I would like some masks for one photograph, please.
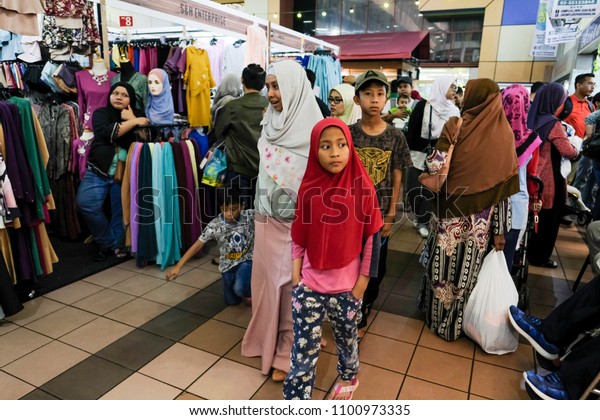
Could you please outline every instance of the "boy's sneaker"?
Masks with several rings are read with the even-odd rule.
[[[528,371],[523,373],[528,392],[533,391],[534,395],[529,395],[533,398],[535,396],[545,400],[568,400],[569,398],[567,391],[558,372],[554,372],[544,376],[539,375],[532,371]]]
[[[509,319],[514,328],[525,338],[526,338],[540,355],[549,360],[553,360],[559,357],[559,348],[556,346],[548,342],[540,330],[542,320],[532,316],[528,316],[516,306],[511,305],[509,309]]]

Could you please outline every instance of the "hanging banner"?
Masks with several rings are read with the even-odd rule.
[[[574,18],[595,17],[600,11],[600,0],[554,0],[554,3],[550,12],[551,19],[565,19]]]
[[[530,56],[541,58],[555,58],[557,55],[558,45],[550,45],[546,44],[546,31],[547,9],[547,4],[546,0],[541,0],[538,7],[538,12],[536,22],[536,28],[530,53]]]
[[[554,2],[560,0],[540,0],[540,9],[542,6],[542,2],[545,2],[545,13],[546,17],[545,28],[545,44],[556,44],[569,42],[575,40],[579,32],[579,18],[559,19],[551,18],[551,12],[554,6]],[[580,0],[584,2],[588,0]]]

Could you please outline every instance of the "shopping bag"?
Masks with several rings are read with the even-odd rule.
[[[227,160],[225,150],[219,147],[217,147],[212,150],[212,154],[207,161],[203,171],[202,182],[207,185],[215,187],[222,187],[227,171]]]
[[[468,300],[464,310],[463,329],[466,335],[478,343],[485,352],[499,355],[514,352],[518,345],[518,335],[511,325],[508,319],[508,308],[512,305],[518,305],[518,293],[509,272],[503,252],[492,250],[485,258],[479,273],[476,284]]]

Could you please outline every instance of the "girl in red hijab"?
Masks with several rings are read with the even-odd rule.
[[[311,399],[315,378],[315,370],[320,349],[323,317],[328,314],[338,350],[338,370],[341,380],[334,388],[331,399],[351,399],[358,382],[359,367],[357,325],[363,295],[370,277],[377,276],[379,232],[383,224],[374,187],[355,150],[347,124],[336,118],[326,118],[315,125],[312,131],[308,163],[298,195],[295,217],[292,226],[293,258],[292,283],[292,308],[294,339],[291,356],[291,365],[283,390],[285,399]]]

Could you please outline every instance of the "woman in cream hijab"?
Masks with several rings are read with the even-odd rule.
[[[361,117],[361,109],[354,101],[355,92],[354,87],[348,84],[342,83],[332,88],[329,94],[328,101],[331,111],[331,116],[340,119],[348,125],[356,123]]]
[[[258,144],[260,159],[255,202],[255,236],[251,285],[252,295],[252,317],[242,343],[242,355],[249,357],[262,356],[262,373],[266,375],[272,371],[273,380],[284,381],[290,366],[290,356],[293,339],[291,300],[292,259],[291,254],[291,228],[297,195],[307,165],[312,127],[323,118],[304,70],[300,65],[292,61],[283,61],[272,64],[267,71],[266,84],[269,105],[262,121],[263,128]]]

